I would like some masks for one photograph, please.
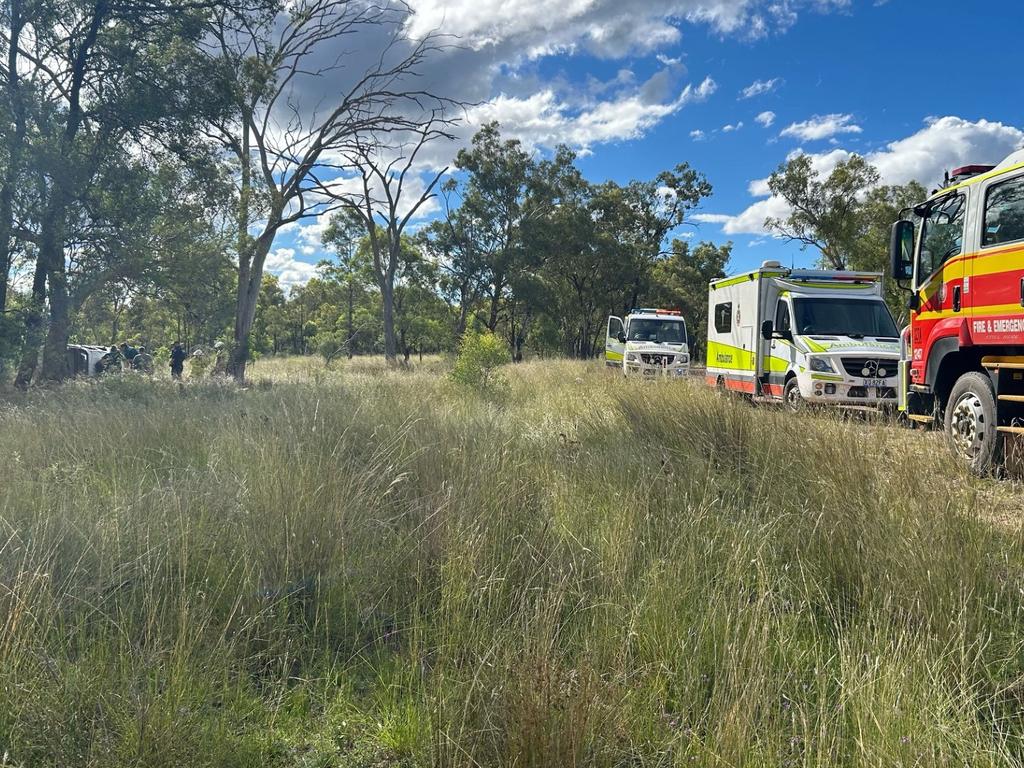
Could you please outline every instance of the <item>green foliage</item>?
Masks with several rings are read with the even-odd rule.
[[[465,333],[460,343],[454,367],[450,377],[459,384],[483,390],[502,388],[505,382],[496,371],[499,367],[512,361],[507,346],[500,338],[489,332],[479,332],[470,330]]]
[[[732,243],[718,246],[710,242],[702,242],[692,249],[686,240],[674,239],[669,255],[657,261],[652,270],[651,289],[642,304],[680,309],[685,320],[691,345],[691,354],[699,360],[702,356],[707,331],[708,285],[710,281],[725,276],[725,270],[732,251]]]
[[[769,218],[764,222],[767,228],[789,239],[819,250],[823,268],[888,272],[889,230],[902,210],[922,201],[927,197],[925,187],[915,181],[902,185],[878,186],[879,172],[863,158],[855,155],[840,163],[824,178],[814,170],[809,155],[798,155],[779,167],[768,181],[769,190],[789,203],[793,211],[784,219]],[[886,288],[886,298],[895,317],[899,317],[905,309],[899,288],[890,281]]]

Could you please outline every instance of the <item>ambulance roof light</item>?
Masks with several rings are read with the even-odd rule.
[[[996,166],[992,165],[976,164],[971,164],[960,167],[953,170],[948,174],[946,183],[958,183],[970,178],[993,170]]]
[[[681,316],[681,310],[673,310],[657,308],[633,308],[629,314],[635,314],[644,313],[649,314],[668,315]]]
[[[782,267],[781,263],[776,260],[766,260],[762,262],[761,269],[778,269]]]

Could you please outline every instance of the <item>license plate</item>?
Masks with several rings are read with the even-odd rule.
[[[886,380],[878,378],[872,378],[870,379],[864,379],[863,384],[864,387],[886,387]]]

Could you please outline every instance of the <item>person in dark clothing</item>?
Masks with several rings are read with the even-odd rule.
[[[183,371],[183,365],[187,355],[179,340],[173,346],[170,355],[170,366],[172,378],[181,380]]]
[[[132,360],[132,369],[147,374],[152,374],[153,358],[147,352],[145,346],[140,346],[138,352]]]
[[[120,352],[116,346],[111,346],[108,352],[102,356],[96,365],[96,373],[101,374],[122,369],[122,357]]]
[[[130,346],[127,342],[123,342],[120,346],[120,353],[129,366],[131,366],[138,352],[135,348]]]

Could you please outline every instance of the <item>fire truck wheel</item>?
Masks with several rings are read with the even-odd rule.
[[[795,413],[804,409],[805,403],[800,391],[798,380],[794,376],[786,382],[783,392],[783,401],[788,411]]]
[[[996,402],[993,386],[988,376],[978,372],[970,372],[961,376],[954,385],[947,404],[945,415],[945,429],[949,445],[954,454],[966,463],[973,472],[980,475],[988,474],[1001,461],[1002,437],[997,430]]]

